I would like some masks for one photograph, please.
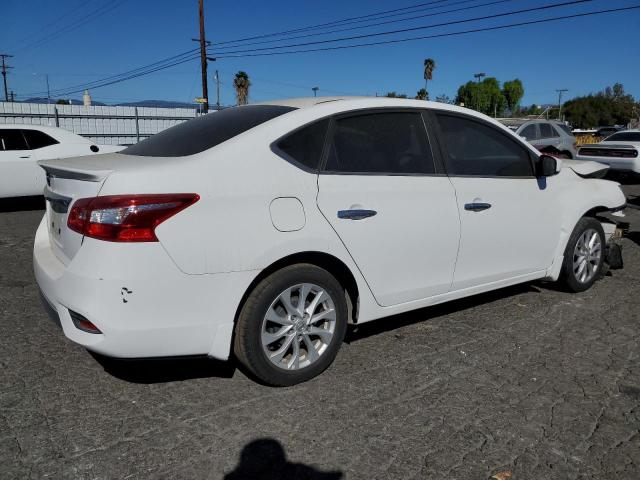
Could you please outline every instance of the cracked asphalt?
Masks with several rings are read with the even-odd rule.
[[[232,365],[198,359],[123,362],[97,357],[67,340],[42,309],[32,271],[32,239],[42,210],[0,212],[0,479],[28,478],[127,479],[145,478],[486,479],[499,472],[512,472],[512,479],[639,479],[640,467],[640,211],[626,210],[632,233],[623,240],[625,267],[602,279],[588,293],[570,294],[542,282],[522,285],[364,325],[351,332],[334,365],[320,377],[294,388],[276,389],[256,384]],[[640,185],[625,185],[630,201],[640,206]]]

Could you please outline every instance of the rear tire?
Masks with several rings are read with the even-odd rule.
[[[590,288],[601,275],[604,266],[606,245],[603,228],[598,220],[584,216],[576,225],[570,237],[565,249],[561,276],[561,280],[571,292],[581,292]]]
[[[250,294],[241,310],[235,330],[234,351],[237,358],[258,380],[273,386],[289,386],[306,381],[320,374],[333,362],[343,341],[347,327],[347,308],[345,291],[334,277],[324,269],[310,264],[297,264],[279,270],[260,281]]]

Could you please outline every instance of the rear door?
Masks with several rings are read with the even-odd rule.
[[[379,304],[386,306],[412,301],[447,292],[450,288],[457,253],[460,229],[454,189],[434,157],[422,113],[418,110],[389,110],[385,109],[346,114],[335,118],[331,124],[325,155],[325,161],[318,178],[318,207],[339,236],[365,278]]]
[[[436,115],[440,131],[439,138],[447,171],[456,190],[461,223],[461,237],[453,284],[454,291],[543,271],[550,266],[560,233],[560,217],[557,213],[558,193],[553,178],[535,178],[532,153],[509,133],[492,124],[468,115],[445,112]]]

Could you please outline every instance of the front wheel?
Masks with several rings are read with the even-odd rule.
[[[605,253],[605,241],[604,232],[600,223],[593,218],[583,217],[577,224],[570,237],[565,251],[561,278],[566,286],[573,292],[581,292],[590,288],[598,278],[603,268]]]
[[[336,279],[326,270],[310,264],[300,264],[287,267],[272,274],[261,281],[250,294],[241,311],[236,328],[234,346],[236,357],[252,374],[265,383],[276,386],[290,386],[310,379],[321,373],[333,362],[345,335],[347,326],[347,309],[345,292]]]

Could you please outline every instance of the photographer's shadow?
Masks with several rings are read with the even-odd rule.
[[[251,442],[244,447],[240,455],[239,463],[235,469],[224,477],[224,480],[243,480],[247,479],[258,480],[337,480],[344,478],[341,471],[322,472],[304,464],[292,463],[287,461],[283,447],[278,441],[270,438],[263,438]]]

